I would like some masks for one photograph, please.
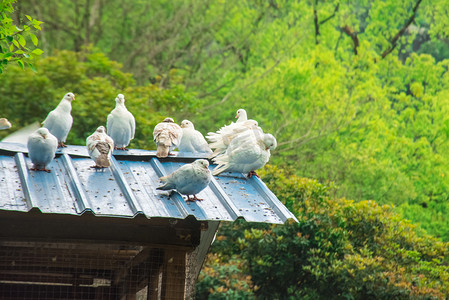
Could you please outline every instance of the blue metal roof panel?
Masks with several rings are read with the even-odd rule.
[[[70,146],[58,151],[56,157],[48,167],[52,173],[30,171],[31,162],[26,154],[28,149],[23,145],[2,142],[0,146],[0,210],[27,211],[37,209],[44,213],[70,214],[79,215],[89,210],[98,216],[125,217],[132,218],[139,214],[143,214],[148,218],[158,217],[183,219],[190,215],[199,220],[233,221],[239,217],[251,222],[283,223],[288,219],[295,218],[258,177],[249,179],[238,173],[227,173],[226,175],[214,177],[209,186],[198,194],[205,201],[187,202],[179,194],[156,190],[160,184],[159,177],[169,174],[184,164],[203,157],[197,154],[181,153],[167,159],[157,159],[154,151],[132,149],[128,151],[115,151],[111,167],[103,170],[90,168],[94,163],[88,156],[86,148],[82,146]]]
[[[1,194],[0,209],[7,210],[28,211],[26,200],[23,192],[21,183],[19,175],[15,161],[13,156],[0,156],[0,188]]]

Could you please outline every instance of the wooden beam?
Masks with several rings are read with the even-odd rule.
[[[178,251],[171,249],[173,250],[166,250],[165,252],[163,269],[162,278],[162,288],[161,292],[162,296],[162,299],[185,299],[186,277],[186,252],[182,251]]]
[[[32,266],[34,267],[26,266],[9,265],[0,267],[0,273],[17,272],[31,272],[40,273],[63,274],[82,274],[83,276],[99,278],[100,279],[110,279],[114,273],[110,270],[99,269],[85,268],[77,268],[63,267],[59,268],[55,267],[39,266]]]
[[[127,276],[137,267],[148,260],[152,255],[155,250],[147,247],[148,248],[145,248],[131,260],[127,262],[127,264],[118,270],[114,276],[113,283],[113,284],[117,285],[118,284]]]
[[[150,280],[154,277],[153,273],[158,273],[163,263],[164,255],[163,249],[153,248],[146,248],[134,258],[134,259],[128,262],[126,266],[116,272],[113,279],[113,283],[119,291],[120,299],[134,299],[137,293],[151,283]]]
[[[70,286],[60,285],[52,286],[54,285],[44,285],[22,284],[0,283],[0,299],[66,299],[96,299],[97,292],[97,288],[91,287]],[[115,299],[116,292],[114,289],[110,288],[101,287],[103,298],[99,299]]]
[[[74,275],[76,274],[65,273],[37,272],[33,270],[29,271],[0,271],[0,281],[5,281],[12,282],[14,281],[19,282],[42,283],[59,283],[75,285],[92,285],[94,281],[93,282],[93,277],[84,276],[82,277]]]
[[[162,275],[162,264],[159,268],[155,269],[153,269],[148,279],[147,298],[147,300],[157,300],[161,299]]]

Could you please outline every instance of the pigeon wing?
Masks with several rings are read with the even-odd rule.
[[[212,152],[207,142],[204,137],[199,131],[195,130],[194,129],[193,136],[196,151],[210,154]]]
[[[132,113],[128,112],[129,123],[131,131],[131,139],[134,139],[135,134],[135,130],[136,126],[134,115],[133,117]]]
[[[114,126],[114,118],[115,120],[114,113],[115,109],[108,115],[107,120],[107,124],[106,126],[107,132],[109,135],[112,131]]]

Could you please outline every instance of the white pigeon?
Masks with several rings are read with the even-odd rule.
[[[56,137],[50,133],[47,128],[42,127],[37,130],[30,135],[27,142],[28,154],[33,164],[31,170],[38,171],[43,171],[50,172],[52,171],[46,168],[46,167],[53,159],[58,146],[58,141]]]
[[[259,127],[257,121],[253,120],[249,120],[239,123],[232,123],[219,129],[216,133],[211,132],[210,131],[206,137],[209,140],[210,144],[209,143],[210,148],[215,149],[213,153],[209,158],[212,158],[224,153],[233,139],[239,135],[247,131],[255,131],[255,134],[259,134],[259,135],[263,133],[262,129]]]
[[[166,157],[173,154],[169,153],[179,145],[182,138],[183,132],[180,126],[176,124],[172,118],[167,118],[162,122],[157,124],[154,129],[153,134],[154,140],[157,146],[157,151],[156,156],[160,158]]]
[[[96,164],[91,168],[105,168],[110,166],[112,162],[110,162],[112,151],[114,148],[114,143],[111,137],[106,134],[105,126],[99,126],[93,134],[89,136],[86,140],[86,144],[89,156],[94,160]]]
[[[271,155],[270,150],[274,150],[276,148],[277,144],[276,140],[272,134],[254,134],[254,131],[247,131],[233,139],[230,144],[225,153],[214,158],[214,161],[217,165],[213,171],[213,175],[217,175],[225,171],[231,171],[244,173],[248,173],[248,178],[254,175],[258,177],[258,176],[255,170],[262,168],[268,161]]]
[[[63,98],[60,102],[58,106],[48,114],[46,118],[42,123],[44,127],[48,129],[58,140],[58,147],[67,147],[64,143],[71,128],[73,123],[73,119],[71,115],[71,110],[72,108],[71,103],[75,98],[75,94],[68,92]]]
[[[0,118],[0,130],[8,129],[11,128],[12,125],[11,124],[6,118]]]
[[[188,152],[212,154],[212,150],[210,148],[203,135],[197,130],[195,130],[194,125],[191,121],[187,120],[183,120],[180,127],[182,128],[183,133],[181,141],[178,147],[180,152]]]
[[[127,109],[125,105],[125,99],[123,94],[118,94],[115,100],[116,102],[116,106],[107,117],[107,133],[114,141],[115,145],[115,149],[126,150],[126,146],[128,146],[130,142],[134,137],[135,131],[135,119],[133,115]]]
[[[204,199],[197,198],[196,194],[206,188],[211,180],[212,176],[209,167],[209,162],[204,159],[198,159],[192,163],[183,165],[172,173],[164,177],[159,178],[164,184],[156,189],[163,190],[171,190],[173,189],[179,192],[180,194],[187,195],[187,201],[203,200]],[[193,195],[192,199],[189,195]]]
[[[247,114],[245,110],[243,109],[238,109],[236,113],[235,119],[236,118],[238,118],[236,122],[238,123],[242,122],[247,121]]]

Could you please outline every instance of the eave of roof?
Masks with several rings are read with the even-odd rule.
[[[249,222],[260,222],[281,224],[290,219],[297,219],[276,197],[258,177],[248,179],[242,173],[227,173],[219,176],[215,176],[207,188],[197,195],[205,201],[186,202],[180,194],[156,190],[156,187],[160,185],[159,178],[172,172],[182,165],[204,157],[191,153],[176,153],[173,157],[158,159],[153,151],[133,149],[127,151],[115,150],[111,167],[101,171],[89,167],[94,163],[89,157],[84,146],[71,146],[57,151],[56,157],[49,166],[51,173],[30,171],[31,162],[27,155],[28,150],[25,145],[0,142],[0,210],[27,212],[31,210],[38,210],[44,213],[79,215],[90,211],[96,216],[131,218],[141,214],[148,218],[167,218],[184,219],[190,215],[200,221],[233,221],[240,217]]]

